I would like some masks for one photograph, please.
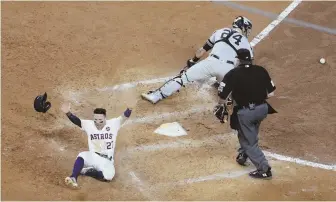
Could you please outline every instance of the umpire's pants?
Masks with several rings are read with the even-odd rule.
[[[256,167],[259,170],[266,172],[270,166],[269,165],[267,160],[264,154],[258,145],[258,138],[259,128],[261,121],[267,117],[268,112],[268,108],[267,104],[262,104],[251,108],[245,108],[238,110],[237,114],[239,123],[238,136],[241,148],[239,150],[240,153],[245,153]]]

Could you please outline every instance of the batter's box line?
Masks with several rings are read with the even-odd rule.
[[[125,125],[139,123],[152,123],[155,121],[161,120],[163,119],[176,117],[181,118],[188,116],[193,113],[198,113],[211,110],[213,108],[209,107],[200,106],[193,109],[182,112],[177,112],[165,113],[156,115],[148,116],[131,120],[125,122]],[[303,165],[330,170],[336,170],[336,165],[329,165],[321,164],[304,160],[297,158],[295,158],[274,153],[266,151],[265,150],[265,155],[266,155],[275,159],[285,161],[292,162]],[[151,145],[153,146],[152,147],[156,147],[160,148],[160,146],[158,145]],[[173,146],[175,145],[171,142],[169,146]],[[147,146],[149,149],[151,146]]]
[[[233,179],[238,178],[245,175],[254,170],[256,170],[254,168],[250,167],[251,168],[246,168],[243,170],[241,170],[229,171],[221,173],[217,173],[205,176],[201,176],[193,178],[188,178],[180,180],[168,182],[160,182],[146,187],[147,192],[144,190],[141,191],[147,193],[149,192],[156,193],[163,190],[167,192],[167,189],[175,188],[177,186],[183,186],[192,184],[197,183],[205,182],[209,181],[229,179]]]
[[[215,135],[211,137],[208,137],[197,140],[187,139],[181,140],[183,141],[174,142],[162,143],[146,145],[143,145],[135,147],[131,147],[126,149],[126,152],[131,153],[136,153],[140,151],[149,152],[157,151],[165,149],[188,148],[198,148],[207,145],[212,145],[218,143],[219,138],[220,139],[226,139],[229,137],[233,137],[237,135],[233,132],[230,133],[222,134]],[[266,156],[277,160],[289,162],[301,165],[306,166],[323,169],[327,170],[336,171],[336,165],[330,165],[313,162],[305,160],[298,158],[278,154],[268,151],[263,151],[265,155]]]
[[[134,171],[130,171],[129,174],[131,176],[132,180],[136,187],[144,197],[148,198],[147,199],[152,201],[153,200],[153,196],[148,189],[149,189],[147,183],[143,182],[135,173]]]

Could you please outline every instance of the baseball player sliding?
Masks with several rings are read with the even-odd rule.
[[[127,108],[123,115],[116,118],[106,120],[106,110],[102,108],[96,108],[94,111],[93,120],[82,120],[70,112],[70,104],[64,104],[61,109],[68,117],[70,121],[87,133],[88,141],[89,151],[85,151],[78,154],[77,158],[74,164],[73,171],[70,176],[65,178],[65,184],[73,188],[77,188],[78,186],[77,179],[80,174],[92,177],[102,181],[111,181],[115,175],[114,160],[114,153],[118,132],[122,125],[131,114],[132,110]]]
[[[194,58],[187,61],[187,66],[181,70],[180,74],[166,82],[164,85],[157,89],[141,95],[143,99],[147,100],[154,104],[178,91],[181,87],[188,83],[196,81],[204,81],[212,77],[216,77],[217,83],[221,82],[227,72],[234,68],[237,64],[237,50],[242,48],[249,49],[253,58],[253,51],[247,39],[252,29],[252,22],[245,17],[241,16],[235,18],[231,28],[224,28],[214,31],[203,47],[196,51]],[[210,50],[212,50],[207,58],[198,62],[203,55]]]

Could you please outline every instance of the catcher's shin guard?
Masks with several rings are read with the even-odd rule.
[[[162,86],[158,89],[161,93],[163,98],[165,98],[170,96],[176,92],[177,92],[181,89],[180,88],[185,86],[185,85],[188,81],[187,77],[185,73],[184,71],[184,73],[175,77],[168,81]]]
[[[146,94],[142,94],[142,97],[147,100],[153,103],[154,104],[165,98],[169,97],[170,96],[174,93],[178,91],[183,86],[188,82],[187,75],[186,77],[185,71],[184,73],[177,76],[169,80],[161,86],[161,87],[154,91],[150,91],[150,92]]]

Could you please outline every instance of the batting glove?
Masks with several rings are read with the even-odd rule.
[[[129,118],[132,112],[132,110],[128,108],[127,108],[124,113],[124,116],[128,118]]]

